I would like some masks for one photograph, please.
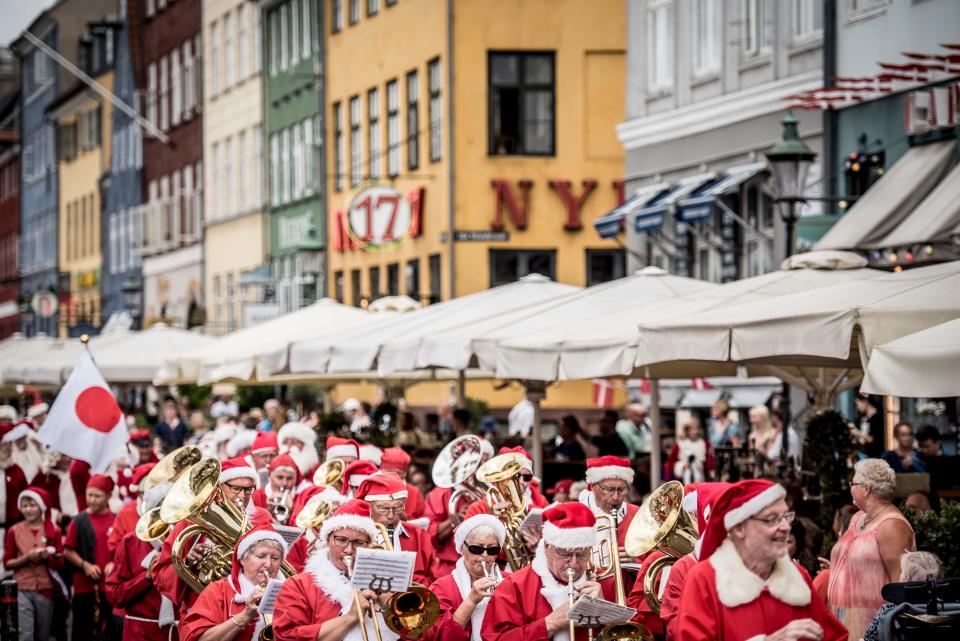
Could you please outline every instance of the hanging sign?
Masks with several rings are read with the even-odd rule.
[[[349,235],[356,245],[369,250],[385,249],[396,246],[409,236],[414,235],[415,217],[410,200],[394,188],[385,186],[372,186],[360,190],[351,200],[346,215]]]

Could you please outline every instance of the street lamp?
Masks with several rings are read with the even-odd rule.
[[[786,257],[792,256],[793,246],[793,232],[796,220],[796,204],[807,200],[803,193],[809,168],[817,156],[798,136],[798,121],[789,111],[782,121],[783,130],[781,140],[771,151],[766,154],[774,180],[776,193],[775,201],[786,204],[781,209],[781,215],[785,224],[786,238]]]
[[[129,313],[132,320],[133,327],[137,327],[137,320],[140,316],[142,285],[137,277],[134,270],[130,269],[121,287],[124,304],[124,309]]]

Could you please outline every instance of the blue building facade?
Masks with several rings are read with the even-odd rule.
[[[128,278],[142,291],[141,260],[134,248],[134,240],[139,232],[135,208],[142,203],[142,174],[143,148],[140,127],[133,118],[114,106],[112,110],[112,147],[110,169],[103,182],[104,191],[102,224],[103,254],[103,266],[101,272],[102,312],[104,320],[127,307],[123,287]],[[125,14],[126,3],[121,3],[123,24],[113,32],[115,37],[115,74],[114,93],[126,104],[136,109],[133,65],[131,55],[129,22]],[[134,316],[139,316],[139,304],[135,310]]]

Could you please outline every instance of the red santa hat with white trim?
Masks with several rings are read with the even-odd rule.
[[[371,444],[363,444],[359,446],[359,458],[362,460],[366,460],[374,463],[379,468],[382,462],[383,452],[379,447]]]
[[[268,467],[268,471],[272,472],[278,470],[284,470],[294,473],[295,477],[295,485],[300,484],[301,476],[298,466],[292,457],[288,454],[281,454],[281,455],[274,457]]]
[[[391,474],[377,473],[364,480],[355,493],[355,498],[362,499],[368,501],[385,501],[401,499],[406,499],[408,496],[408,492],[405,482],[396,476]]]
[[[239,575],[242,570],[240,562],[244,554],[254,546],[265,541],[272,541],[278,543],[283,551],[281,557],[281,561],[285,558],[288,551],[288,547],[283,537],[268,524],[261,524],[249,530],[238,539],[232,561],[232,567],[231,576],[235,587],[239,589]]]
[[[260,454],[272,451],[277,452],[279,451],[279,447],[276,432],[258,432],[253,441],[251,448],[251,453],[256,454]]]
[[[701,482],[684,486],[685,494],[681,504],[684,510],[696,516],[699,534],[705,535],[707,525],[715,503],[723,493],[731,487],[732,483],[722,482]],[[695,486],[688,493],[686,488],[690,485]]]
[[[8,431],[0,439],[0,443],[11,443],[26,437],[30,434],[31,430],[28,423],[22,420],[8,429]]]
[[[341,492],[346,496],[351,488],[357,488],[368,478],[379,471],[377,467],[370,461],[357,460],[346,466],[342,480],[342,487]]]
[[[355,440],[332,436],[327,439],[325,447],[325,461],[340,457],[347,457],[360,458],[360,452],[358,443]]]
[[[248,478],[256,483],[258,480],[258,475],[255,469],[242,457],[237,457],[224,460],[221,464],[221,472],[219,478],[219,483],[225,483],[240,478]]]
[[[50,516],[50,509],[51,499],[49,493],[45,489],[35,486],[30,486],[19,493],[17,500],[18,508],[24,498],[32,499],[39,507],[43,515],[42,519],[44,530],[44,534],[50,543],[57,537],[57,533]],[[47,549],[52,555],[55,551],[52,546],[48,546]]]
[[[629,459],[609,455],[595,458],[591,458],[587,459],[586,480],[588,484],[593,485],[607,479],[615,479],[622,480],[629,484],[633,483],[635,474]]]
[[[524,468],[529,471],[532,471],[533,467],[532,460],[529,453],[521,446],[514,447],[501,447],[497,454],[499,455],[511,453],[522,454],[525,458]]]
[[[352,529],[368,535],[371,541],[377,540],[378,531],[372,518],[369,503],[359,499],[352,499],[336,510],[333,514],[324,521],[319,534],[319,538],[325,541],[332,532],[342,529]]]
[[[734,527],[744,522],[785,497],[785,489],[780,485],[766,479],[746,479],[733,484],[724,491],[713,503],[703,536],[700,551],[700,560],[708,559],[725,540],[729,531]]]
[[[542,538],[544,543],[555,547],[569,550],[593,547],[596,543],[596,518],[591,509],[579,502],[569,502],[555,505],[544,509],[542,516],[543,521]]]
[[[394,471],[401,474],[401,476],[405,476],[410,465],[412,457],[401,448],[397,447],[391,447],[383,450],[380,466],[381,471]]]

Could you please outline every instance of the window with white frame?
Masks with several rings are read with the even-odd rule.
[[[360,17],[360,0],[349,0],[349,22],[351,25],[355,24],[359,21]]]
[[[262,52],[261,48],[262,44],[261,37],[261,12],[259,7],[255,7],[250,13],[252,13],[253,29],[253,41],[252,45],[253,53],[253,64],[252,71],[258,74],[261,70],[262,59],[261,61]]]
[[[226,213],[229,215],[235,212],[236,180],[234,161],[234,141],[232,137],[227,137],[224,143],[224,184],[226,193],[224,200]]]
[[[315,193],[316,187],[316,175],[317,171],[315,157],[316,159],[316,150],[314,138],[314,122],[313,118],[307,118],[302,122],[303,132],[304,160],[304,189],[307,195]]]
[[[268,27],[270,31],[269,72],[271,77],[276,75],[278,71],[279,61],[280,34],[279,33],[279,10],[274,10],[268,14]]]
[[[720,69],[722,52],[721,42],[722,34],[722,7],[721,0],[694,0],[694,72],[699,75],[711,73]]]
[[[258,207],[263,204],[263,149],[262,128],[258,124],[253,130],[252,138],[254,149],[253,153],[254,163],[253,167],[255,176],[253,185],[254,205]]]
[[[343,134],[343,108],[341,102],[335,102],[332,109],[334,144],[334,187],[336,191],[342,191],[344,187],[345,153],[345,142]]]
[[[331,29],[332,33],[338,33],[343,27],[343,0],[331,0]]]
[[[250,156],[247,147],[247,131],[242,131],[238,134],[237,143],[237,160],[238,170],[237,193],[237,210],[245,210],[248,206],[248,189],[247,191],[249,177],[248,172],[249,171],[248,164]]]
[[[241,3],[237,10],[236,18],[237,30],[237,80],[240,81],[246,78],[248,74],[248,38],[246,5]]]
[[[743,54],[747,57],[765,55],[769,53],[773,45],[776,24],[774,0],[742,0],[743,10],[743,18],[741,22],[743,30],[741,41]]]
[[[291,196],[291,162],[290,129],[288,128],[281,131],[281,178],[282,202],[286,203],[290,202]]]
[[[223,22],[223,34],[224,40],[223,44],[224,68],[225,79],[223,88],[227,89],[231,87],[235,84],[235,67],[234,34],[233,13],[229,12],[224,15]]]
[[[303,17],[302,21],[303,27],[302,50],[302,56],[305,60],[311,55],[311,47],[314,37],[315,29],[312,21],[311,12],[311,0],[302,0],[302,13]]]
[[[182,223],[181,178],[181,170],[178,169],[171,173],[172,192],[170,212],[170,223],[171,237],[175,242],[179,242],[182,238],[184,231]]]
[[[209,83],[211,95],[217,95],[220,90],[222,79],[221,73],[220,52],[220,45],[221,41],[219,21],[215,21],[211,23],[210,30],[210,81]]]
[[[674,79],[674,34],[675,8],[673,0],[657,0],[648,4],[647,17],[648,51],[648,75],[647,82],[648,88],[654,91],[668,89],[672,87]]]
[[[290,31],[289,12],[289,4],[283,4],[280,8],[280,47],[279,70],[286,71],[288,67],[288,62],[289,46],[288,39]]]
[[[292,68],[299,63],[301,32],[300,17],[301,13],[300,0],[289,0],[291,19],[291,40],[290,63]],[[309,30],[309,25],[305,27]]]
[[[430,151],[430,160],[435,162],[440,160],[442,153],[442,126],[441,83],[440,62],[438,58],[428,62],[428,89],[429,93],[428,118],[430,125],[429,139]]]
[[[400,167],[400,128],[399,105],[399,91],[398,82],[395,78],[387,83],[387,141],[388,145],[387,156],[387,174],[391,177],[398,176]]]
[[[823,26],[823,2],[819,0],[793,0],[793,34],[794,40],[802,40],[815,39],[822,36]]]
[[[367,94],[368,126],[368,143],[369,169],[369,175],[371,179],[378,179],[380,175],[381,154],[380,149],[380,139],[381,133],[380,129],[379,100],[380,95],[377,87],[369,90]]]
[[[158,124],[157,101],[157,79],[156,66],[154,63],[150,63],[147,68],[147,94],[146,98],[147,104],[147,109],[146,118],[155,128]]]
[[[379,11],[379,0],[367,0],[367,5],[366,10],[367,16],[372,16],[376,15]]]
[[[298,200],[302,197],[304,161],[302,133],[300,123],[294,123],[291,128],[291,134],[293,157],[292,196],[293,200]]]
[[[212,144],[212,160],[210,169],[213,178],[213,182],[211,192],[211,215],[215,218],[220,216],[222,212],[221,189],[222,182],[221,167],[222,159],[220,142],[217,142]]]
[[[160,99],[160,129],[166,131],[169,126],[169,81],[168,58],[165,56],[160,59],[159,69]]]
[[[280,204],[279,171],[279,136],[275,133],[270,135],[270,197],[271,203],[275,206]]]
[[[361,108],[359,96],[352,96],[350,100],[350,163],[351,167],[350,182],[351,186],[358,186],[362,178],[362,156],[360,127],[361,121]]]
[[[170,57],[171,63],[171,125],[176,126],[180,124],[183,106],[183,84],[182,69],[180,63],[180,51],[176,47],[171,53]]]
[[[196,69],[193,56],[192,43],[188,38],[183,45],[183,110],[184,108],[183,119],[186,121],[192,117],[192,113],[197,104],[196,87]]]

